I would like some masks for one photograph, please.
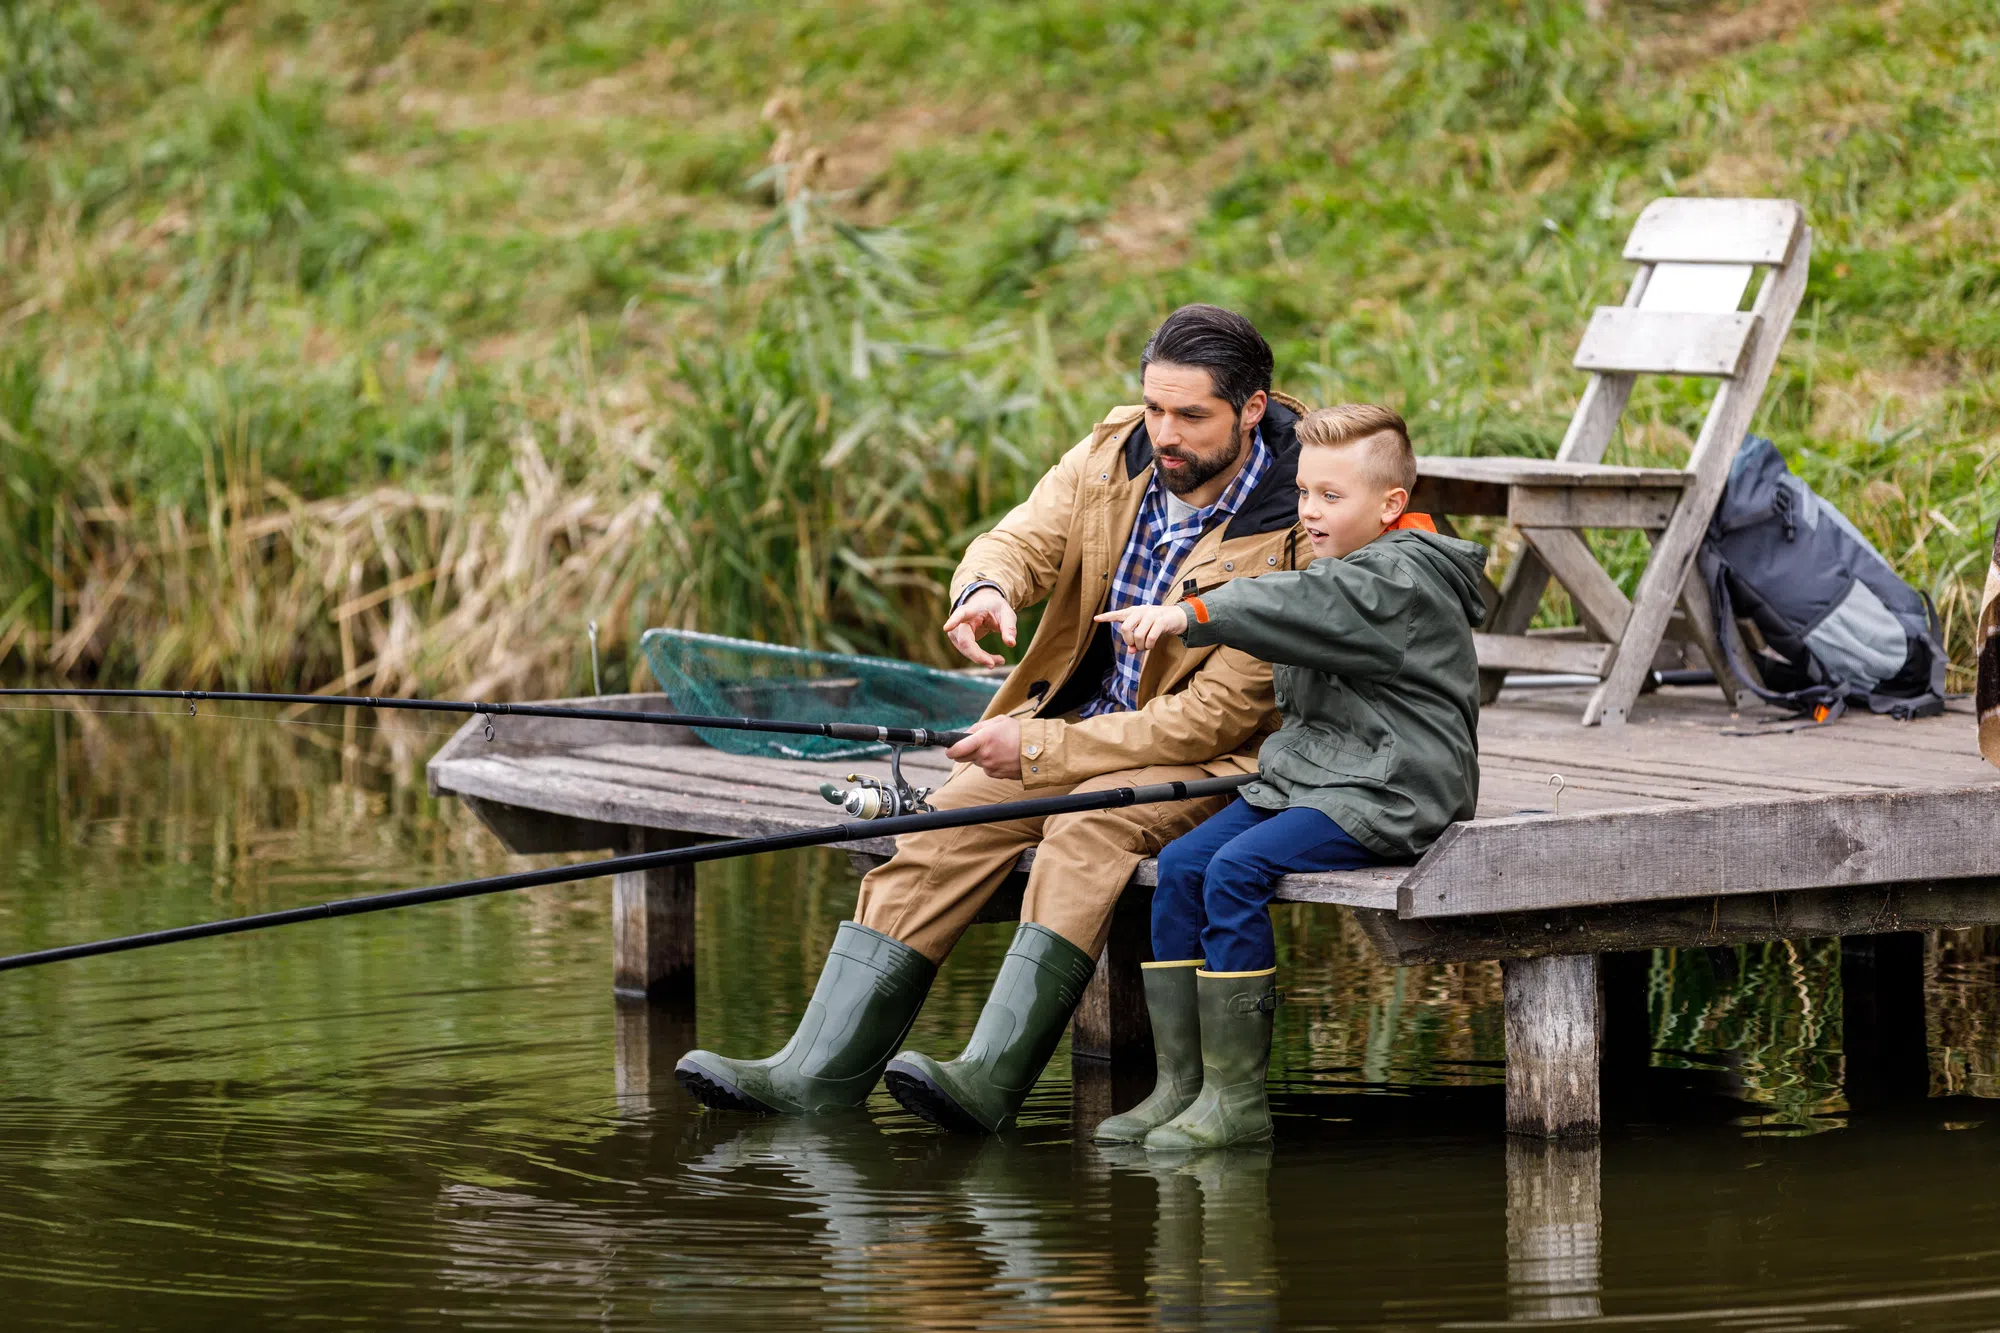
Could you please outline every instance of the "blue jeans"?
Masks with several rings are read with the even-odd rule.
[[[1267,907],[1277,880],[1287,873],[1352,869],[1378,863],[1383,859],[1356,841],[1327,815],[1303,806],[1270,813],[1237,798],[1225,809],[1165,847],[1158,857],[1158,884],[1153,898],[1152,937],[1154,957],[1161,962],[1205,958],[1207,971],[1254,972],[1276,967],[1275,945]]]

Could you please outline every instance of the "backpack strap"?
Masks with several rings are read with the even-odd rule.
[[[1810,686],[1799,690],[1783,692],[1768,689],[1750,668],[1744,653],[1726,577],[1728,569],[1726,562],[1708,551],[1702,551],[1700,560],[1708,587],[1715,620],[1715,631],[1729,670],[1741,686],[1763,700],[1813,717],[1815,724],[1834,721],[1845,711],[1846,689],[1836,683]]]
[[[1888,715],[1898,720],[1906,720],[1941,715],[1945,710],[1945,701],[1940,693],[1930,692],[1915,696],[1892,696],[1869,692],[1864,697],[1871,713]]]

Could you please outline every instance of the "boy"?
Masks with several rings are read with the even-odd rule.
[[[1275,1005],[1276,956],[1267,905],[1279,876],[1416,859],[1451,822],[1471,817],[1476,804],[1478,688],[1472,629],[1483,620],[1484,547],[1437,534],[1428,516],[1404,513],[1416,481],[1415,459],[1402,418],[1377,405],[1344,405],[1311,412],[1298,424],[1297,510],[1314,558],[1305,569],[1242,579],[1175,603],[1104,612],[1134,650],[1143,651],[1171,632],[1193,646],[1219,642],[1272,662],[1282,726],[1260,749],[1258,779],[1232,804],[1162,850],[1153,911],[1153,955],[1143,974],[1159,1069],[1157,1087],[1141,1105],[1098,1126],[1099,1142],[1143,1142],[1149,1150],[1217,1147],[1269,1139],[1272,1126],[1264,1088]]]

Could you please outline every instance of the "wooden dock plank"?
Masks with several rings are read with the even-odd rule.
[[[1356,919],[1385,961],[1397,965],[1501,959],[1549,954],[1602,953],[1661,947],[1712,947],[1781,939],[1841,937],[2000,923],[2000,881],[1975,879],[1929,883],[1880,885],[1721,897],[1717,896],[1451,918],[1400,919],[1393,911],[1364,912]]]
[[[1539,762],[1593,763],[1627,772],[1703,771],[1755,780],[1787,776],[1848,781],[1861,785],[1934,785],[1941,771],[1963,775],[1978,772],[1979,756],[1969,743],[1962,752],[1930,749],[1907,743],[1921,734],[1912,727],[1912,734],[1879,741],[1861,736],[1804,738],[1737,738],[1724,736],[1679,739],[1675,745],[1641,744],[1622,751],[1562,744],[1556,739],[1482,738],[1482,752],[1521,757],[1532,756]]]
[[[608,763],[581,755],[548,756],[529,766],[502,758],[487,762],[510,765],[545,782],[591,784],[657,794],[663,803],[686,804],[690,801],[753,812],[766,808],[802,815],[816,813],[826,816],[817,822],[829,822],[837,812],[814,794],[773,785],[740,783],[718,776],[707,776],[625,764]]]
[[[556,774],[543,765],[510,757],[456,759],[437,779],[445,790],[509,806],[544,810],[582,820],[640,828],[672,829],[713,837],[738,838],[789,832],[836,822],[840,816],[822,802],[824,813],[808,817],[805,806],[768,800],[769,789],[760,789],[754,799],[727,802],[637,786],[613,774]],[[840,845],[850,849],[888,853],[894,848],[890,838],[873,838]]]
[[[1587,790],[1614,791],[1652,797],[1662,802],[1695,800],[1711,802],[1756,798],[1776,794],[1828,794],[1876,785],[1789,775],[1752,775],[1689,764],[1675,766],[1634,763],[1628,768],[1615,767],[1603,761],[1567,763],[1541,756],[1497,755],[1499,773],[1539,774],[1545,786],[1549,775],[1560,774],[1565,780],[1565,794]],[[1482,754],[1482,773],[1492,772],[1497,765]]]
[[[2000,807],[2000,786],[1990,783],[1954,789],[1872,791],[1737,803],[1482,821],[1452,826],[1399,888],[1399,913],[1406,918],[1441,917],[1905,881],[2000,876],[2000,841],[1990,834]]]

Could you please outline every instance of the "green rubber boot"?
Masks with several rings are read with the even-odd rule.
[[[1196,978],[1199,960],[1142,964],[1142,980],[1156,1057],[1157,1077],[1153,1091],[1133,1109],[1100,1122],[1092,1136],[1097,1143],[1141,1143],[1151,1130],[1175,1118],[1194,1101],[1202,1085],[1202,1064]]]
[[[888,1089],[907,1110],[940,1127],[962,1133],[995,1133],[1009,1123],[1042,1072],[1093,973],[1094,961],[1082,950],[1045,926],[1030,923],[1019,926],[963,1054],[945,1064],[913,1051],[904,1051],[889,1062],[884,1076]]]
[[[1148,1151],[1185,1151],[1256,1143],[1270,1139],[1273,1130],[1265,1088],[1276,999],[1275,968],[1255,973],[1196,973],[1203,1075],[1200,1093],[1179,1116],[1148,1133],[1143,1144]]]
[[[812,998],[791,1040],[776,1055],[757,1061],[734,1060],[705,1050],[691,1051],[678,1062],[674,1076],[693,1097],[711,1107],[765,1114],[835,1112],[861,1106],[875,1085],[889,1057],[904,1040],[936,974],[936,965],[915,949],[856,922],[842,922]]]

